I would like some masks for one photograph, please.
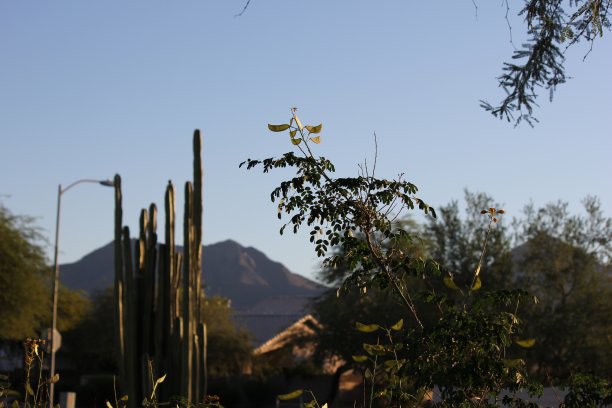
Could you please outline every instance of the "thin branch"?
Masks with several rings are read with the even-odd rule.
[[[235,17],[239,17],[242,16],[249,6],[251,1],[252,0],[247,0],[247,1],[244,6],[240,13],[237,14],[233,16]]]

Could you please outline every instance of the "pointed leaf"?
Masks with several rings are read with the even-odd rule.
[[[290,133],[290,137],[293,138],[294,138],[297,132],[297,130],[291,130]]]
[[[49,384],[53,384],[58,382],[60,378],[59,373],[55,373],[53,377],[48,380]]]
[[[296,390],[286,394],[278,395],[278,399],[281,400],[288,400],[297,398],[303,394],[305,390],[301,389],[297,389],[299,390]]]
[[[317,137],[312,137],[310,140],[313,142],[317,144],[320,144],[320,136],[315,136]]]
[[[162,383],[165,379],[167,374],[164,374],[164,375],[156,380],[156,385]]]
[[[288,124],[284,124],[276,125],[268,124],[268,128],[270,131],[277,132],[281,132],[286,130],[290,127]]]
[[[302,139],[300,138],[295,138],[297,139],[293,139],[291,140],[294,145],[299,145],[301,143]]]
[[[29,383],[26,383],[26,391],[28,395],[33,396],[34,394],[34,393]]]
[[[320,408],[328,408],[328,404],[326,403]]]
[[[460,290],[460,289],[456,284],[451,277],[445,277],[443,280],[444,284],[449,288],[455,290]]]
[[[316,134],[321,132],[322,128],[322,124],[320,124],[316,126],[311,126],[309,125],[305,126],[305,130],[306,129],[311,133]]]
[[[106,406],[109,408],[113,408],[113,407],[109,401],[107,399],[106,404]]]
[[[473,287],[472,285],[471,291],[476,291],[480,289],[482,285],[481,281],[479,277],[477,277],[475,281]]]
[[[534,346],[536,341],[535,340],[534,338],[528,338],[530,339],[516,340],[515,339],[515,343],[520,346],[525,348],[529,348]]]
[[[404,321],[402,320],[404,319],[401,319],[392,326],[391,327],[392,330],[398,331],[402,329]]]
[[[311,401],[304,403],[303,406],[305,408],[315,408],[316,406],[316,402],[315,400],[311,400]]]
[[[356,322],[355,325],[358,331],[368,333],[377,331],[380,327],[376,324],[368,324],[368,325],[360,323],[361,322]]]

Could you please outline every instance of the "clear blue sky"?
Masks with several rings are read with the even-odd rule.
[[[123,178],[124,219],[135,235],[140,208],[154,202],[162,207],[165,185],[170,178],[181,193],[185,181],[191,178],[191,136],[196,127],[204,134],[204,244],[230,239],[259,249],[296,272],[312,277],[318,263],[306,235],[279,237],[275,206],[268,196],[283,174],[266,175],[237,168],[243,159],[269,157],[291,150],[285,135],[269,133],[265,124],[286,122],[294,105],[304,122],[325,125],[319,152],[334,161],[341,175],[356,174],[357,164],[373,157],[373,132],[379,136],[379,177],[393,177],[400,173],[420,187],[422,197],[435,207],[463,197],[463,188],[490,193],[514,217],[530,199],[538,206],[557,199],[569,201],[572,211],[581,211],[580,199],[589,194],[600,196],[606,215],[612,215],[612,122],[612,42],[607,34],[583,63],[584,45],[568,51],[567,73],[574,78],[560,88],[552,105],[544,94],[537,115],[541,122],[533,129],[525,125],[518,128],[490,116],[479,107],[479,98],[497,102],[502,96],[495,79],[512,53],[503,7],[496,2],[479,2],[478,17],[470,0],[449,2],[277,0],[254,0],[243,17],[234,18],[244,5],[242,0],[206,1],[58,1],[48,2],[2,1],[0,7],[0,201],[14,213],[34,216],[48,239],[48,254],[51,259],[58,183],[66,185],[80,178],[108,178],[119,172]],[[63,195],[60,262],[70,262],[113,240],[113,190],[83,183]],[[516,18],[512,20],[515,43],[520,44],[524,23]],[[182,208],[182,192],[176,207]]]

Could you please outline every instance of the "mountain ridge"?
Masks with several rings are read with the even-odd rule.
[[[284,265],[269,258],[262,252],[253,247],[245,247],[232,239],[202,246],[202,279],[207,296],[219,295],[230,299],[235,309],[248,309],[267,299],[278,297],[295,297],[306,298],[317,297],[325,290],[325,286],[288,270]],[[91,293],[97,290],[102,290],[112,285],[114,281],[114,258],[113,241],[88,253],[76,262],[60,265],[61,280],[63,284],[72,289],[76,289]],[[177,251],[182,252],[182,247],[177,246]]]

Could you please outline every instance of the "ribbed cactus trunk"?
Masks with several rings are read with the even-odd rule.
[[[141,211],[139,238],[133,249],[129,229],[122,226],[122,203],[121,178],[115,175],[115,296],[116,344],[121,388],[123,393],[129,395],[129,407],[136,407],[150,394],[152,385],[149,370],[149,361],[153,361],[154,379],[167,374],[166,380],[158,389],[158,400],[167,401],[171,396],[180,395],[195,403],[202,402],[206,393],[206,327],[200,312],[203,295],[201,279],[202,251],[202,169],[200,132],[196,129],[193,142],[194,164],[194,180],[185,184],[184,238],[183,255],[175,249],[175,187],[169,181],[165,195],[165,244],[157,244],[157,209],[155,204]]]

